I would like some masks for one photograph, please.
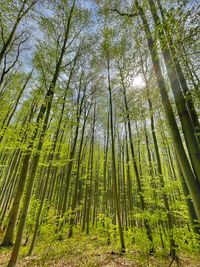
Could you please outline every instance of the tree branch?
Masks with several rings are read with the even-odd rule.
[[[108,11],[116,12],[117,13],[121,16],[126,16],[131,18],[140,15],[137,13],[130,13],[122,12],[117,9],[108,9]]]

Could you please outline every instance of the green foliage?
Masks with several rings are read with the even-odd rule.
[[[199,235],[193,231],[193,224],[197,224],[194,209],[189,218],[188,207],[194,207],[188,192],[184,191],[182,176],[177,160],[173,140],[158,91],[159,87],[154,76],[151,57],[143,25],[138,15],[131,17],[109,10],[114,9],[132,14],[135,9],[128,1],[93,1],[87,5],[85,1],[77,1],[70,25],[68,25],[71,5],[73,1],[38,1],[35,9],[31,7],[28,25],[34,25],[35,32],[31,33],[32,39],[24,41],[27,46],[31,43],[30,49],[23,55],[21,50],[16,64],[6,74],[0,85],[0,223],[3,227],[8,225],[13,204],[20,192],[27,192],[20,185],[24,180],[26,189],[30,181],[34,182],[30,192],[31,201],[29,207],[28,216],[21,217],[23,211],[22,198],[18,197],[19,209],[15,210],[16,220],[15,237],[21,221],[26,217],[22,250],[19,265],[56,266],[105,266],[117,264],[125,266],[132,264],[140,266],[169,266],[170,237],[175,240],[177,255],[191,257],[192,265],[199,252]],[[187,111],[191,102],[197,110],[200,102],[197,54],[198,38],[198,30],[192,22],[196,17],[195,10],[181,6],[175,1],[162,1],[166,20],[156,26],[152,22],[148,1],[139,2],[149,24],[151,33],[156,42],[152,52],[157,53],[156,61],[160,64],[164,79],[170,99],[178,128],[188,161],[192,165],[191,154],[187,148],[191,141],[184,137],[184,130],[179,121],[177,106],[173,97],[161,50],[170,48],[174,62],[177,56],[189,90],[184,96]],[[20,7],[23,1],[4,1],[0,7],[1,50],[13,25]],[[25,24],[20,23],[0,65],[0,80],[6,64],[9,66],[14,62],[19,42],[29,35]],[[124,234],[127,252],[126,256],[118,255],[120,250],[120,238]],[[35,232],[37,233],[32,258],[26,257]],[[20,92],[27,79],[27,74],[32,67],[34,71],[21,96]],[[112,95],[112,103],[108,101],[108,84]],[[153,246],[155,250],[155,258],[148,255]],[[111,108],[112,104],[113,129],[111,129],[110,116]],[[28,162],[23,162],[27,155],[31,155]],[[175,72],[173,78],[181,83]],[[123,226],[119,236],[120,221]],[[65,36],[66,40],[65,50],[63,47]],[[198,138],[198,130],[194,135]]]

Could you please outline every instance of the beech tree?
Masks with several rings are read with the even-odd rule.
[[[200,191],[199,86],[198,55],[199,33],[197,19],[198,7],[189,1],[168,1],[162,0],[130,1],[66,0],[46,1],[28,0],[12,1],[2,1],[0,9],[0,107],[0,240],[7,266],[16,266],[19,257],[19,264],[23,264],[24,256],[39,255],[44,260],[42,264],[51,264],[47,255],[54,255],[64,247],[67,252],[88,253],[88,247],[92,242],[100,255],[109,249],[114,258],[118,252],[124,259],[135,250],[145,258],[158,260],[157,255],[168,255],[171,267],[174,261],[179,265],[179,255],[196,256],[199,250]],[[33,257],[40,266],[40,257]],[[83,264],[90,264],[87,257]],[[19,252],[23,244],[22,256]]]

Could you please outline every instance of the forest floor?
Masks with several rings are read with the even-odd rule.
[[[187,253],[180,253],[179,258],[179,265],[175,262],[171,263],[171,257],[157,253],[156,256],[150,256],[146,253],[133,247],[132,249],[127,249],[127,253],[124,255],[120,255],[116,246],[112,245],[108,246],[105,240],[100,239],[95,236],[90,237],[80,234],[79,236],[69,239],[65,239],[61,241],[52,240],[39,240],[32,256],[27,256],[28,246],[22,246],[19,260],[18,261],[17,267],[31,267],[35,266],[42,267],[52,266],[57,267],[65,267],[63,266],[72,267],[123,267],[129,266],[136,267],[172,267],[176,266],[183,267],[200,267],[200,255],[187,255]],[[0,266],[2,267],[7,266],[11,252],[11,248],[8,249],[4,248],[0,248]]]

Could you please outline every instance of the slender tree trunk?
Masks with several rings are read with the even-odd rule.
[[[156,28],[159,27],[161,48],[167,70],[168,75],[174,96],[177,109],[181,123],[186,143],[187,147],[189,153],[192,166],[197,179],[198,179],[200,183],[200,148],[198,142],[196,138],[196,132],[194,127],[194,123],[192,122],[191,117],[188,111],[186,104],[179,82],[173,62],[170,52],[166,44],[163,44],[163,39],[167,43],[161,23],[156,11],[154,0],[148,0]]]
[[[118,192],[117,185],[117,179],[116,168],[115,149],[114,128],[113,117],[113,109],[111,85],[110,74],[110,62],[109,57],[108,55],[107,62],[108,80],[109,101],[110,115],[110,123],[111,137],[111,141],[112,159],[112,169],[113,183],[114,197],[117,215],[118,225],[120,237],[121,248],[121,252],[124,253],[125,253],[126,249],[125,246],[123,230],[121,220],[120,208],[119,203],[118,195],[117,190]]]
[[[22,210],[15,242],[10,260],[7,267],[15,267],[19,253],[23,233],[25,225],[25,222],[27,215],[33,187],[36,174],[40,156],[40,151],[42,150],[43,142],[45,134],[48,124],[54,93],[55,88],[60,71],[61,66],[67,43],[73,11],[75,6],[75,0],[74,0],[69,16],[63,44],[58,62],[57,63],[53,79],[47,92],[45,99],[46,103],[42,105],[38,118],[37,122],[40,123],[43,118],[45,116],[40,136],[37,148],[37,152],[33,157],[33,162],[27,183],[26,190],[23,201]],[[27,155],[27,161],[29,162],[31,154],[31,151]],[[23,178],[25,180],[27,171]],[[36,138],[37,134],[37,130],[34,137]]]
[[[196,133],[196,137],[199,143],[200,143],[200,134],[199,136],[200,130],[200,124],[198,118],[197,112],[196,112],[192,97],[185,78],[181,65],[177,56],[177,53],[175,48],[174,47],[171,35],[166,26],[167,24],[167,22],[165,16],[164,11],[161,4],[160,0],[156,0],[158,4],[162,18],[163,21],[162,26],[165,31],[167,42],[168,40],[170,52],[174,62],[174,66],[176,69],[177,75],[179,79],[180,84],[184,93],[185,98],[190,114],[194,127],[194,129]]]
[[[70,220],[70,223],[68,237],[72,237],[73,233],[74,216],[75,210],[77,204],[78,198],[78,189],[80,176],[80,172],[81,162],[83,146],[85,130],[86,126],[86,122],[90,111],[91,106],[91,104],[87,113],[85,108],[85,113],[83,125],[82,130],[80,143],[78,155],[77,166],[77,170],[75,184],[75,189],[73,198],[72,203],[72,216]]]
[[[169,126],[174,144],[184,177],[188,187],[195,206],[195,209],[199,219],[200,219],[200,198],[199,191],[200,189],[199,184],[196,179],[192,170],[189,162],[184,148],[182,142],[179,131],[171,105],[167,92],[165,82],[162,73],[160,65],[159,58],[157,51],[154,46],[154,41],[151,35],[151,32],[146,18],[143,9],[139,5],[138,1],[136,0],[135,3],[141,17],[143,23],[148,45],[152,60],[154,72],[156,77],[162,100],[163,105]]]
[[[63,217],[65,212],[66,212],[68,198],[70,185],[71,175],[72,170],[74,162],[74,158],[76,150],[79,132],[81,115],[82,113],[83,105],[85,97],[86,89],[86,85],[84,88],[83,95],[80,101],[81,93],[81,81],[82,77],[80,77],[79,91],[78,94],[77,101],[76,120],[76,127],[73,139],[72,146],[70,152],[69,159],[69,163],[67,167],[67,172],[65,184],[64,193],[64,199],[62,207],[61,218]],[[60,230],[62,227],[62,223],[60,226]]]
[[[120,69],[120,73],[123,90],[124,100],[125,108],[127,115],[126,115],[128,131],[130,147],[133,166],[135,173],[137,186],[140,202],[140,207],[144,212],[145,210],[145,203],[143,193],[142,185],[138,168],[136,160],[133,142],[131,125],[129,113],[130,113],[129,110],[126,92],[126,89],[123,80],[123,76],[121,68]],[[155,253],[154,252],[153,239],[149,223],[147,219],[144,219],[144,224],[146,231],[147,236],[151,244],[151,246],[149,252],[151,254]]]
[[[165,181],[164,181],[162,169],[160,155],[158,145],[155,128],[154,124],[154,120],[153,115],[152,106],[149,94],[149,89],[147,84],[147,91],[149,107],[149,110],[151,118],[151,129],[154,146],[157,164],[157,167],[159,179],[161,187],[161,188],[165,188]],[[170,250],[170,254],[174,259],[176,255],[176,248],[177,246],[174,239],[173,234],[173,220],[171,212],[167,194],[163,192],[162,195],[163,200],[165,209],[167,213],[167,217],[169,229]]]
[[[92,126],[92,130],[90,146],[90,175],[89,173],[90,181],[88,191],[88,199],[87,208],[86,225],[87,225],[86,230],[86,234],[89,235],[90,225],[90,215],[91,211],[92,197],[93,186],[94,166],[94,146],[95,132],[96,114],[96,103],[94,103],[93,119]]]
[[[28,12],[36,3],[39,0],[34,0],[25,10],[25,5],[26,5],[28,1],[27,0],[23,0],[22,4],[17,16],[16,20],[10,33],[6,41],[4,41],[2,48],[0,52],[0,64],[1,64],[4,57],[7,51],[12,43],[14,36],[19,25],[22,19]]]
[[[6,122],[1,126],[4,127],[3,133],[1,133],[0,139],[0,143],[1,143],[5,133],[6,129],[9,125],[12,118],[18,106],[20,100],[26,87],[28,83],[31,78],[32,74],[32,71],[28,76],[21,90],[20,91],[13,108],[12,109],[11,113],[5,118],[4,122]]]

